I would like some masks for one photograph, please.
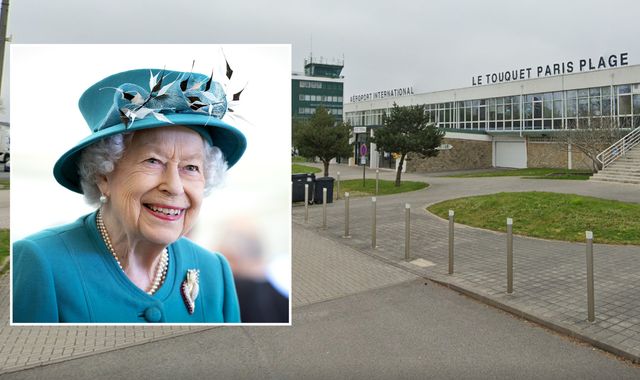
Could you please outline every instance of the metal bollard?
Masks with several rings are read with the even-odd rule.
[[[323,188],[323,228],[327,229],[327,217],[326,213],[327,207],[327,189],[325,188]]]
[[[305,184],[305,218],[304,220],[306,224],[308,221],[308,207],[309,201],[308,197],[309,191],[309,185],[307,184]]]
[[[450,209],[448,214],[449,218],[449,254],[448,273],[453,275],[454,269],[454,211]]]
[[[405,260],[410,260],[410,204],[406,203],[408,204],[405,204]]]
[[[336,195],[336,200],[340,199],[339,198],[340,192],[340,173],[338,170],[337,174],[336,189],[337,190]]]
[[[592,231],[586,231],[586,247],[587,269],[587,282],[588,304],[588,322],[595,322],[594,290],[594,285],[593,262],[593,235]]]
[[[379,189],[379,169],[376,169],[376,187],[375,194],[378,195]]]
[[[376,203],[377,205],[376,197],[372,197],[372,249],[375,249],[376,247]]]
[[[507,218],[507,279],[507,293],[512,295],[513,291],[513,241],[512,228],[513,222],[512,218]]]
[[[350,198],[348,192],[345,192],[345,227],[344,238],[348,238],[350,237],[349,230],[349,202]]]

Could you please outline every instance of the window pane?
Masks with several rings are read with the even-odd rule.
[[[505,105],[505,120],[511,120],[511,105]]]
[[[566,109],[567,111],[567,117],[575,117],[577,116],[577,112],[576,99],[571,99],[573,100],[567,101]]]
[[[584,98],[580,98],[579,100],[578,98],[578,116],[581,117],[585,117],[589,116],[588,103],[588,99]]]
[[[542,102],[534,102],[534,106],[533,104],[534,110],[534,119],[542,118]]]
[[[631,89],[629,85],[624,85],[620,86],[617,86],[618,92],[618,94],[627,94],[631,92]]]
[[[572,99],[577,97],[577,91],[575,90],[569,90],[571,91],[567,91],[567,97],[568,99]]]
[[[602,111],[602,115],[608,116],[611,115],[611,98],[609,97],[603,97],[601,103]]]
[[[516,103],[516,104],[513,105],[513,119],[517,120],[520,119],[520,105]]]
[[[552,107],[553,103],[552,101],[546,102],[545,100],[544,105],[544,118],[552,118]]]
[[[562,100],[563,98],[563,93],[560,91],[556,92],[554,92],[553,95],[554,100]]]
[[[532,114],[532,104],[530,103],[526,103],[524,106],[524,118],[527,119],[531,119],[533,115]]]
[[[592,88],[590,89],[589,90],[589,96],[591,97],[595,97],[600,96],[600,88]]]
[[[631,95],[621,95],[623,96],[619,96],[619,114],[622,115],[627,115],[631,114]]]
[[[553,117],[555,118],[559,118],[563,117],[562,102],[561,100],[556,100],[555,102],[554,100],[553,113]]]
[[[591,98],[590,101],[590,114],[593,116],[601,116],[600,102],[600,98],[598,97],[596,98]]]
[[[579,89],[578,92],[578,97],[588,97],[588,89]]]
[[[633,97],[633,111],[634,115],[640,115],[640,94],[634,94]]]

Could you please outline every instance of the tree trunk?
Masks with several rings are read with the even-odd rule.
[[[329,176],[329,160],[322,160],[324,167],[324,176],[327,177]]]
[[[401,156],[396,175],[395,186],[398,187],[401,185],[401,175],[405,158],[406,154],[407,153],[402,153]]]

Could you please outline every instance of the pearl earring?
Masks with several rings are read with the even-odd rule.
[[[102,194],[99,199],[100,203],[102,204],[106,204],[108,200],[108,197],[106,195]]]

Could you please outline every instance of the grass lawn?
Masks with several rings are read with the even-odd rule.
[[[5,190],[11,189],[10,188],[10,181],[8,180],[0,180],[0,189]]]
[[[340,180],[340,197],[344,198],[344,192],[349,192],[351,197],[375,196],[375,179],[366,179],[364,188],[362,179],[355,179],[351,180]],[[395,181],[379,180],[379,191],[378,195],[385,195],[394,194],[418,190],[422,189],[428,186],[428,184],[423,182],[403,181],[401,182],[401,186],[397,187],[394,185]],[[335,194],[337,183],[334,181],[334,198]]]
[[[585,231],[590,230],[594,232],[594,242],[600,243],[640,245],[640,204],[621,202],[577,195],[542,192],[520,192],[518,193],[504,193],[455,199],[439,203],[428,207],[429,211],[443,218],[448,218],[448,209],[455,210],[455,222],[492,230],[506,232],[506,217],[513,218],[513,230],[516,234],[549,239],[585,242]]]
[[[9,256],[9,230],[7,229],[0,229],[0,265],[4,260],[4,258]]]
[[[308,162],[307,159],[301,156],[293,156],[292,158],[292,162],[295,163],[301,163]]]
[[[456,178],[486,177],[509,176],[515,176],[536,179],[563,179],[586,180],[593,174],[588,170],[570,169],[536,168],[527,168],[525,169],[510,169],[496,170],[479,173],[471,173],[449,176]]]
[[[322,169],[298,164],[292,164],[292,174],[317,173],[322,171]]]

